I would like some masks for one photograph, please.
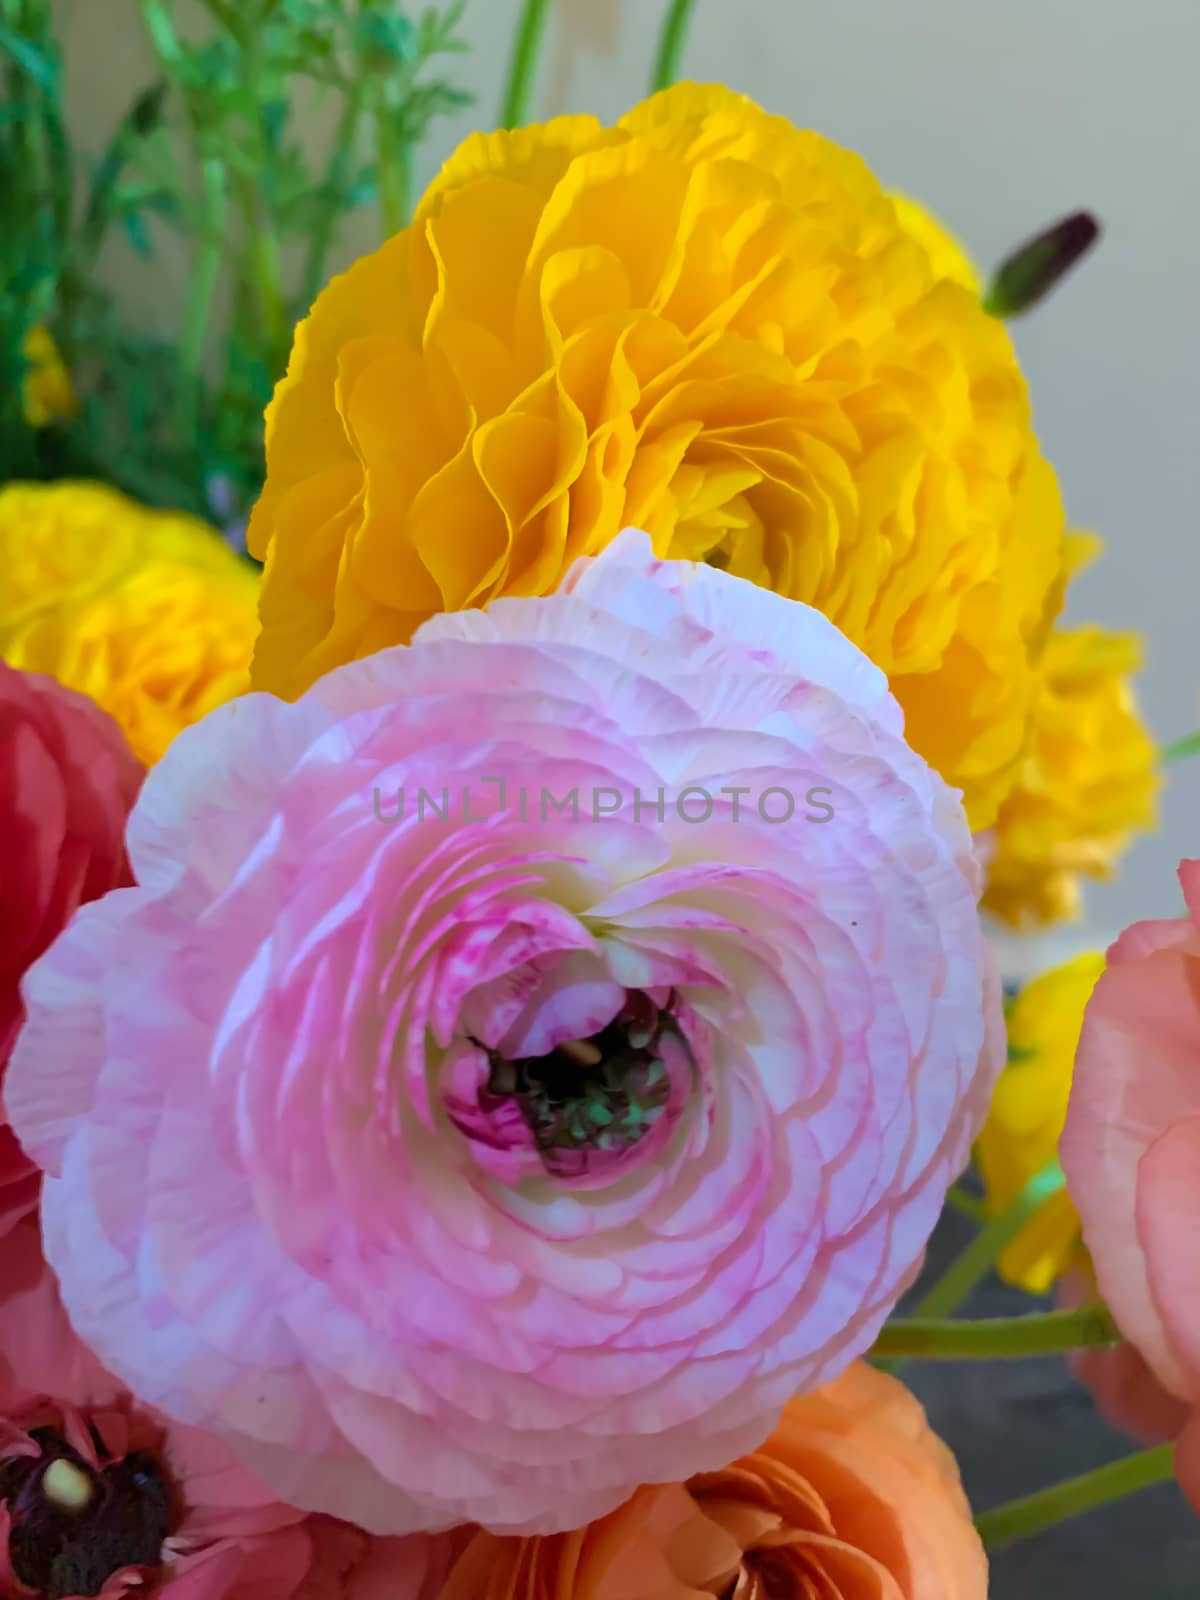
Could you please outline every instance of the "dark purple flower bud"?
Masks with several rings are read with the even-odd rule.
[[[1040,302],[1058,282],[1090,249],[1100,236],[1100,225],[1089,212],[1081,211],[1070,215],[1026,242],[1005,260],[996,272],[984,299],[985,308],[996,317],[1008,318],[1022,314]]]

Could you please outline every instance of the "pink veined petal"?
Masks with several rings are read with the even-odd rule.
[[[770,663],[802,677],[814,677],[833,688],[847,703],[871,709],[895,733],[902,726],[899,709],[888,693],[886,678],[821,614],[761,587],[746,585],[705,563],[657,561],[647,534],[627,527],[607,549],[605,559],[581,558],[566,576],[563,590],[579,595],[649,632],[661,632],[673,598],[689,619],[716,637],[757,653],[761,664]],[[804,615],[803,635],[798,624],[800,610]],[[814,660],[821,662],[819,672],[814,672]]]
[[[129,826],[127,845],[137,881],[143,888],[160,892],[177,884],[184,864],[215,887],[240,863],[253,839],[252,831],[271,801],[274,783],[296,763],[306,748],[330,726],[331,716],[309,698],[283,712],[272,695],[246,694],[218,708],[177,736],[169,763],[159,762],[149,774]]]
[[[621,1008],[625,994],[623,987],[613,981],[601,957],[588,951],[573,951],[551,966],[544,990],[534,992],[500,1043],[501,1052],[511,1059],[544,1056],[564,1042],[587,1038],[602,1031]]]
[[[137,891],[119,890],[80,909],[68,937],[58,941],[29,974],[24,985],[28,1015],[4,1083],[4,1109],[9,1120],[21,1129],[21,1142],[27,1154],[46,1172],[58,1172],[67,1139],[92,1106],[105,1032],[104,1011],[99,992],[110,942],[121,937],[126,899]],[[22,1069],[26,1059],[35,1064],[28,1071]]]
[[[645,540],[630,535],[572,579],[573,592],[433,621],[413,643],[334,671],[295,706],[258,696],[218,715],[166,753],[131,829],[146,881],[78,919],[29,975],[30,1022],[10,1067],[13,1124],[47,1162],[43,1235],[73,1321],[117,1376],[182,1423],[210,1430],[282,1500],[390,1535],[475,1520],[505,1531],[552,1531],[603,1514],[644,1481],[675,1481],[758,1443],[789,1393],[833,1375],[863,1349],[915,1271],[948,1181],[966,1156],[1003,1053],[998,995],[977,920],[978,873],[960,805],[901,740],[899,713],[880,674],[820,616],[703,569],[654,563]],[[669,785],[756,784],[799,794],[825,778],[834,816],[779,818],[723,801],[699,827],[666,796]],[[377,814],[372,792],[417,787],[459,799],[502,777],[507,791],[438,819]],[[588,806],[588,786],[633,787],[652,795],[638,817]],[[549,785],[553,808],[526,805]]]

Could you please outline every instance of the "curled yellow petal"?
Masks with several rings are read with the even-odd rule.
[[[974,827],[991,825],[1024,753],[1047,616],[1062,562],[1063,512],[1053,473],[1038,452],[1024,383],[1006,329],[984,312],[964,253],[911,202],[890,198],[858,157],[718,86],[678,84],[606,128],[587,116],[467,139],[428,189],[409,228],[330,284],[298,331],[291,364],[269,412],[266,486],[250,523],[250,549],[266,563],[254,683],[292,698],[333,665],[410,636],[430,613],[554,589],[578,555],[598,552],[627,524],[645,527],[661,555],[702,559],[822,610],[889,674],[916,746],[963,794]]]

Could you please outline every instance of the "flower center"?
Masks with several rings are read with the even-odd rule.
[[[755,1549],[746,1553],[738,1575],[733,1578],[721,1595],[720,1600],[737,1600],[738,1595],[747,1594],[757,1600],[798,1600],[811,1592],[805,1583],[803,1571],[787,1550]]]
[[[682,1039],[669,1010],[655,1005],[645,994],[631,991],[621,1012],[604,1029],[588,1038],[569,1041],[543,1056],[511,1060],[489,1049],[490,1072],[485,1094],[495,1100],[515,1098],[540,1152],[623,1152],[637,1145],[663,1114],[671,1094],[670,1077],[661,1052],[665,1036]]]
[[[10,1520],[9,1559],[15,1578],[35,1595],[50,1600],[99,1595],[108,1577],[126,1567],[157,1567],[172,1521],[170,1486],[155,1458],[147,1453],[133,1453],[97,1472],[52,1427],[34,1429],[29,1436],[41,1447],[39,1457],[17,1456],[0,1461],[0,1502],[6,1502]]]

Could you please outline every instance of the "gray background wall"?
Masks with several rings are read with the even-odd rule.
[[[757,0],[699,0],[684,63],[688,77],[723,80],[766,106],[861,152],[885,181],[930,203],[986,266],[1045,222],[1082,205],[1095,210],[1107,229],[1102,246],[1066,287],[1015,329],[1045,447],[1060,472],[1072,519],[1107,536],[1107,557],[1077,588],[1072,616],[1144,633],[1149,658],[1140,691],[1152,728],[1164,740],[1189,732],[1200,722],[1200,544],[1197,531],[1200,335],[1200,0]],[[644,90],[665,0],[556,0],[536,102],[539,117],[570,108],[613,120]],[[1034,965],[1065,947],[1105,940],[1130,918],[1175,908],[1174,866],[1181,853],[1200,853],[1199,758],[1172,776],[1160,834],[1136,847],[1118,882],[1092,891],[1088,925],[1011,956],[1010,965]],[[69,83],[81,136],[98,141],[150,69],[135,0],[59,0],[66,31]],[[473,52],[454,67],[480,98],[476,108],[440,128],[420,167],[426,180],[463,132],[494,120],[519,0],[468,0],[466,29]],[[185,261],[168,249],[155,272],[115,257],[107,265],[139,314],[160,322],[179,299]],[[348,232],[344,255],[375,242],[373,218],[362,216]]]

